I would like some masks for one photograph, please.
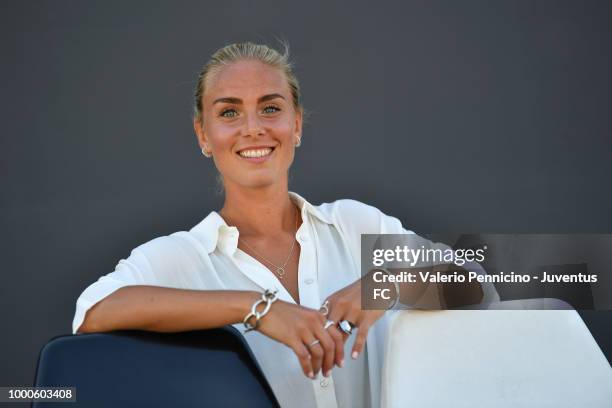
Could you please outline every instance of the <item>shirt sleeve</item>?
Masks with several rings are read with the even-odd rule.
[[[150,284],[152,275],[150,265],[145,256],[139,248],[135,248],[127,259],[121,259],[113,272],[103,276],[84,290],[77,300],[76,305],[76,309],[72,325],[72,333],[77,335],[77,331],[83,322],[87,311],[97,303],[120,288],[133,285],[137,285]]]
[[[211,271],[212,267],[203,263],[203,253],[192,244],[192,240],[187,232],[179,232],[166,236],[158,237],[133,249],[127,259],[121,259],[116,266],[114,271],[101,277],[83,291],[77,300],[75,313],[72,326],[72,331],[74,335],[83,322],[88,310],[100,301],[122,287],[137,285],[145,285],[183,289],[205,289],[214,288],[214,274],[203,274],[204,270]]]

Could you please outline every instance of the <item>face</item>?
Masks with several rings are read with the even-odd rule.
[[[194,128],[201,148],[205,149],[212,153],[216,167],[222,175],[226,189],[235,188],[259,188],[288,182],[288,170],[293,160],[295,145],[301,134],[302,114],[294,108],[290,89],[284,74],[278,69],[257,61],[246,60],[236,62],[224,67],[209,78],[203,98],[203,124],[194,120]]]

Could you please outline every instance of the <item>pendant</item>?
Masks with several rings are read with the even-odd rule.
[[[283,267],[277,267],[276,272],[280,278],[283,278],[284,274],[285,276],[285,271]]]

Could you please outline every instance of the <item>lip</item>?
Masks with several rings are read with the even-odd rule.
[[[237,156],[242,159],[251,163],[262,163],[270,159],[274,154],[276,150],[276,146],[266,145],[261,145],[259,146],[252,146],[246,147],[236,151]],[[268,155],[261,157],[244,157],[239,154],[240,151],[247,150],[258,149],[262,149],[265,148],[270,148],[273,150]]]

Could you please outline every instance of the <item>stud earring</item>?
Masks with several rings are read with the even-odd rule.
[[[297,136],[296,139],[297,137],[297,144],[296,142],[295,147],[300,147],[301,145],[301,137]]]

